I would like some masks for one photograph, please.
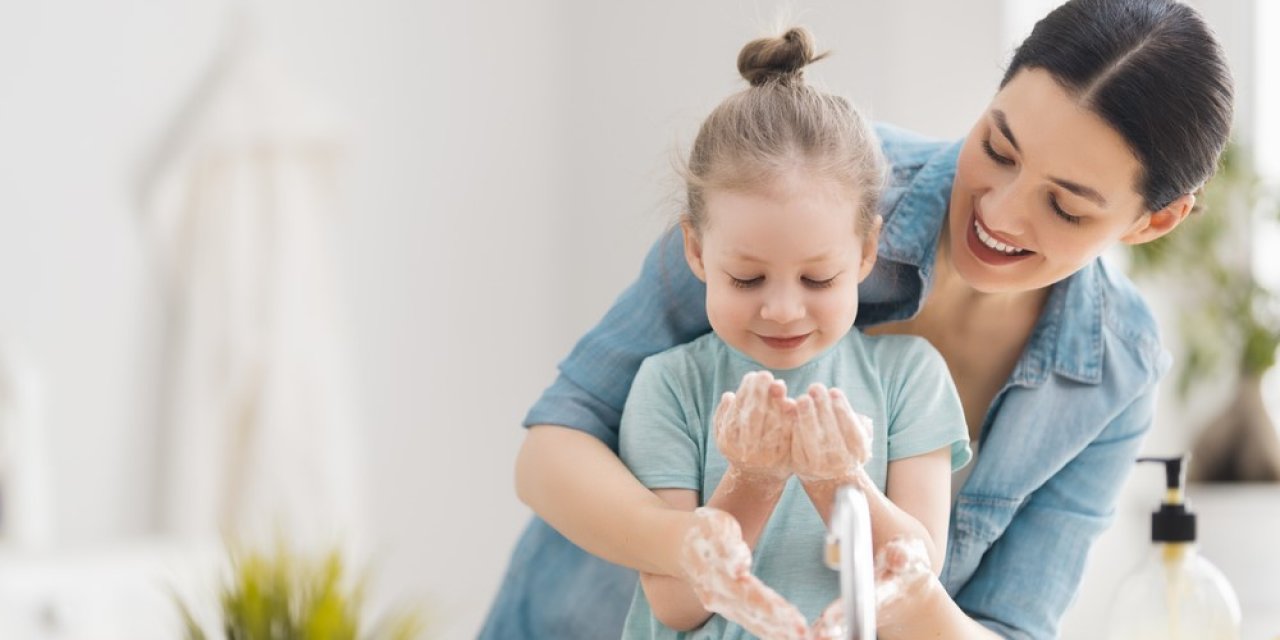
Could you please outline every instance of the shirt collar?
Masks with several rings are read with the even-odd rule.
[[[904,193],[885,222],[881,232],[879,255],[894,261],[913,265],[919,269],[925,281],[930,282],[939,233],[949,207],[951,188],[955,176],[957,159],[963,140],[959,140],[939,150],[912,175],[908,184],[902,186]]]
[[[1074,274],[1052,286],[1048,299],[1026,348],[1011,377],[1011,382],[1031,387],[1039,386],[1046,381],[1050,370],[1064,377],[1086,384],[1098,384],[1102,380],[1103,340],[1103,290],[1099,265],[1096,259]]]

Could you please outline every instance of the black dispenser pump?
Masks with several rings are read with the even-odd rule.
[[[1192,542],[1196,541],[1196,516],[1186,508],[1184,496],[1185,474],[1185,455],[1167,458],[1153,457],[1138,458],[1137,462],[1154,462],[1164,464],[1166,473],[1166,497],[1158,510],[1152,513],[1151,523],[1152,527],[1151,538],[1153,542],[1169,542],[1173,543]]]

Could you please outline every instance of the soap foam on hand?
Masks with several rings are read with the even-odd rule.
[[[681,566],[689,583],[706,609],[738,624],[757,637],[781,640],[805,640],[809,636],[806,620],[797,608],[750,573],[751,553],[742,536],[741,529],[736,519],[728,513],[709,507],[701,507],[695,510],[695,522],[684,539],[681,557]]]
[[[876,592],[877,610],[889,605],[903,596],[916,592],[914,588],[933,576],[927,550],[923,542],[916,538],[897,538],[884,545],[876,557],[877,577]]]

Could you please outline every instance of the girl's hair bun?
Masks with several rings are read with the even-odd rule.
[[[761,38],[752,41],[743,47],[738,58],[738,71],[753,86],[760,86],[772,80],[784,82],[794,82],[802,79],[802,71],[805,66],[825,57],[827,53],[815,54],[814,39],[808,30],[802,27],[792,27],[780,36]]]

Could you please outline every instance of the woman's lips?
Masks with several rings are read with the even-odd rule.
[[[966,235],[967,246],[972,255],[981,262],[993,266],[1001,266],[1020,261],[1035,255],[1034,252],[1029,251],[1016,255],[1010,255],[989,247],[981,241],[977,234],[976,226],[977,222],[977,215],[975,210],[968,221]]]
[[[772,337],[760,335],[760,339],[768,346],[777,349],[792,349],[801,345],[811,334],[802,334],[804,335],[777,337]]]

